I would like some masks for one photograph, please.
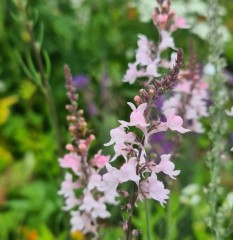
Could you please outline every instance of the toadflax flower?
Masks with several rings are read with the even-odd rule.
[[[107,209],[107,203],[113,204],[117,204],[115,197],[118,195],[115,193],[110,196],[106,196],[103,192],[99,192],[98,187],[100,187],[103,182],[100,172],[109,162],[110,156],[103,155],[100,150],[92,157],[89,156],[89,149],[91,144],[95,138],[94,134],[90,134],[87,128],[87,124],[83,116],[83,110],[77,110],[77,97],[75,93],[72,79],[70,73],[69,68],[65,66],[66,85],[68,93],[67,95],[70,102],[66,107],[69,112],[67,118],[69,125],[69,130],[73,139],[71,143],[67,144],[66,149],[71,153],[66,154],[61,158],[59,160],[60,167],[70,171],[66,173],[64,181],[61,184],[61,189],[57,193],[65,197],[65,205],[62,210],[71,211],[71,218],[70,222],[71,226],[71,232],[81,231],[83,234],[87,234],[91,236],[98,235],[98,230],[100,226],[97,219],[104,219],[110,217],[110,213]],[[115,131],[115,133],[116,141],[119,139],[119,131]],[[80,194],[76,195],[77,191]]]

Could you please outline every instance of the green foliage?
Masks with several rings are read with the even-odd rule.
[[[80,91],[80,107],[84,109],[91,129],[98,137],[91,150],[94,154],[96,149],[103,148],[103,153],[110,154],[111,150],[104,148],[103,144],[110,140],[109,130],[117,126],[118,119],[128,120],[130,108],[125,106],[125,101],[132,101],[139,87],[123,84],[122,79],[128,63],[132,61],[137,42],[136,37],[139,32],[145,34],[152,38],[157,38],[156,31],[151,23],[143,23],[139,21],[137,9],[128,6],[125,0],[110,1],[102,0],[75,1],[55,0],[10,0],[1,0],[0,5],[0,141],[0,240],[9,240],[13,239],[22,240],[27,239],[26,235],[31,232],[37,236],[37,240],[70,240],[68,215],[61,210],[63,203],[61,198],[57,194],[63,174],[58,165],[58,159],[65,150],[65,145],[68,138],[65,106],[67,102],[64,84],[63,67],[65,63],[69,64],[75,77],[80,74],[86,74],[90,80],[89,85]],[[210,138],[206,135],[191,137],[185,141],[176,160],[177,165],[182,171],[172,192],[169,207],[165,209],[150,200],[150,227],[153,239],[210,239],[210,235],[203,223],[203,219],[209,214],[203,201],[193,207],[180,203],[181,189],[193,182],[197,183],[201,186],[206,185],[209,179],[203,161],[204,153],[210,146]],[[44,76],[51,87],[50,94],[54,99],[57,110],[62,147],[57,149],[57,139],[48,102],[48,90],[42,76],[35,52],[40,55],[44,68]],[[112,240],[124,238],[120,225],[122,221],[118,208],[112,208],[114,218],[110,221],[112,225],[100,230],[104,240]],[[206,62],[207,44],[195,36],[178,31],[176,35],[176,44],[188,51],[188,37],[195,38],[197,54],[202,62]],[[146,218],[144,204],[139,203],[135,213],[134,226],[146,233]],[[231,188],[233,166],[224,169],[224,187]],[[229,69],[233,69],[232,42],[228,42],[226,56],[229,63]],[[88,110],[91,104],[86,101],[91,95],[98,112],[93,116]],[[229,28],[233,29],[231,10],[223,20]],[[203,120],[205,126],[208,131],[210,127],[210,120]],[[232,4],[227,1],[223,0],[227,8],[232,9]],[[231,121],[230,130],[233,125]],[[146,239],[144,234],[142,239]]]

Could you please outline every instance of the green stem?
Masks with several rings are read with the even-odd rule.
[[[145,208],[146,220],[146,226],[147,236],[147,240],[151,240],[152,239],[151,236],[151,231],[150,216],[150,207],[149,200],[145,200],[144,203]]]
[[[62,145],[59,122],[55,104],[52,93],[51,87],[47,77],[45,73],[45,69],[42,58],[40,50],[37,46],[29,21],[27,20],[25,27],[27,32],[29,33],[31,40],[31,44],[35,57],[37,63],[41,78],[42,83],[45,91],[43,91],[47,100],[49,108],[50,108],[51,116],[51,120],[54,130],[56,136],[57,146],[58,153],[61,154],[62,146]]]
[[[171,236],[169,235],[171,235],[170,228],[171,223],[170,225],[171,220],[170,209],[170,199],[167,200],[166,211],[166,239],[169,240],[170,240]]]

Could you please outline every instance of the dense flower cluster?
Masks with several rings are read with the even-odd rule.
[[[161,172],[174,179],[179,174],[179,170],[174,170],[174,163],[172,163],[170,159],[171,155],[169,154],[160,156],[161,160],[159,164],[155,164],[155,159],[150,159],[147,155],[147,149],[149,142],[149,137],[153,134],[169,130],[176,131],[183,133],[190,131],[183,127],[183,121],[180,116],[175,115],[174,109],[165,111],[166,121],[160,121],[159,119],[153,120],[145,117],[145,112],[148,106],[148,103],[142,103],[137,107],[132,103],[128,103],[132,110],[129,122],[119,121],[121,125],[110,132],[111,138],[110,142],[104,145],[108,146],[114,144],[114,148],[115,154],[111,161],[114,161],[117,157],[122,156],[125,161],[119,170],[107,163],[107,173],[103,177],[103,181],[102,186],[98,188],[107,195],[116,194],[118,185],[128,181],[133,181],[137,185],[140,199],[147,198],[152,198],[158,201],[163,205],[168,198],[169,190],[165,189],[164,184],[157,179],[157,174]],[[141,133],[136,133],[135,129],[141,130]]]
[[[152,15],[153,23],[157,27],[159,35],[159,42],[157,46],[150,40],[145,36],[141,34],[138,35],[138,48],[136,51],[136,60],[134,63],[130,63],[128,67],[129,67],[124,77],[124,82],[128,82],[132,85],[138,78],[143,79],[148,83],[152,82],[156,78],[162,75],[158,72],[160,67],[167,68],[172,68],[175,62],[176,56],[175,51],[171,56],[171,60],[162,59],[161,55],[163,51],[169,48],[176,49],[172,33],[179,28],[181,29],[185,29],[189,28],[184,18],[177,17],[175,11],[170,11],[170,1],[165,1],[160,4],[160,8],[156,7]]]
[[[170,98],[165,100],[163,104],[162,109],[165,111],[169,109],[175,109],[175,113],[181,115],[185,122],[184,126],[185,125],[191,130],[198,133],[202,133],[204,130],[200,122],[200,118],[208,116],[208,104],[209,98],[208,85],[201,77],[200,73],[199,66],[191,62],[191,63],[188,69],[180,72],[178,79],[178,83],[173,90],[173,94]]]
[[[72,210],[71,217],[72,232],[81,231],[84,233],[90,233],[97,234],[98,225],[96,220],[108,218],[110,214],[107,210],[106,203],[116,204],[115,195],[108,195],[101,193],[96,189],[101,180],[100,171],[106,164],[111,157],[102,155],[100,151],[89,160],[88,155],[89,148],[92,142],[95,138],[94,134],[89,134],[87,128],[87,124],[83,116],[83,110],[77,110],[77,97],[75,94],[74,88],[69,69],[66,65],[65,69],[66,83],[68,93],[67,94],[71,104],[66,107],[70,114],[67,118],[69,125],[69,130],[73,138],[71,143],[67,144],[66,149],[70,152],[58,160],[61,167],[70,170],[65,176],[65,180],[62,182],[59,194],[64,196],[66,205],[62,208],[66,211]]]

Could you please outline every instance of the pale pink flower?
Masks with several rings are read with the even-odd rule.
[[[72,230],[70,231],[74,232],[77,231],[81,231],[83,230],[85,225],[85,221],[84,220],[80,214],[80,212],[78,211],[72,211],[71,213],[71,217],[72,216],[70,221],[72,226]]]
[[[138,48],[136,54],[136,64],[142,64],[140,65],[145,66],[151,63],[152,62],[151,55],[150,57],[151,51],[149,46],[149,42],[145,35],[138,35],[139,40],[138,41]]]
[[[70,195],[66,198],[65,199],[65,206],[61,208],[65,211],[69,211],[75,207],[76,206],[80,204],[80,200],[76,198],[75,194],[74,193]]]
[[[135,64],[128,64],[128,70],[127,70],[123,80],[123,82],[129,82],[129,84],[131,84],[135,83],[136,79],[139,77],[139,73],[137,69],[137,65]]]
[[[157,77],[161,76],[162,75],[158,73],[158,64],[160,60],[161,59],[155,59],[154,61],[148,64],[146,70],[146,74],[150,76]]]
[[[107,194],[115,193],[118,185],[119,183],[118,174],[119,176],[119,170],[113,167],[109,164],[108,163],[106,164],[107,174],[106,172],[103,176],[103,179],[102,184],[97,188],[101,191],[106,193]]]
[[[108,215],[109,217],[109,213],[107,214],[106,213],[106,208],[105,204],[95,200],[90,192],[86,192],[82,203],[79,208],[80,210],[91,213],[92,216],[93,210],[95,210],[95,214],[94,212],[95,218],[99,217],[103,217],[96,214],[99,212],[94,209],[99,208],[100,208],[99,215],[100,213],[101,215],[101,211],[104,211],[104,213],[102,213],[102,215]],[[106,216],[103,218],[108,217]]]
[[[193,118],[192,125],[190,128],[190,130],[195,132],[198,133],[203,133],[204,131],[204,129],[201,123],[194,119]]]
[[[90,162],[92,166],[96,166],[100,169],[101,169],[105,166],[108,161],[109,161],[110,157],[109,155],[107,156],[101,154],[101,151],[99,151]]]
[[[227,110],[225,111],[228,116],[233,116],[233,107],[232,105],[231,110]]]
[[[183,29],[187,29],[191,27],[187,24],[187,23],[185,18],[179,17],[175,17],[175,21],[173,25],[171,26],[170,31],[173,32],[176,30],[178,29],[176,28]]]
[[[119,143],[130,142],[128,143],[134,142],[136,137],[132,132],[126,133],[123,126],[118,126],[120,127],[111,130],[110,132],[111,140],[107,143],[103,145],[108,146],[109,146],[115,143],[117,144]]]
[[[163,172],[167,175],[173,179],[175,179],[175,175],[176,177],[180,172],[180,170],[174,170],[175,166],[173,162],[170,161],[171,154],[165,154],[161,156],[160,155],[161,160],[159,164],[151,169],[156,173]]]
[[[62,158],[59,159],[59,163],[62,168],[69,168],[73,170],[74,172],[74,173],[78,174],[78,170],[80,169],[81,161],[81,157],[76,154],[74,154],[70,153],[72,154],[67,154]]]
[[[125,158],[126,161],[127,157],[127,154],[128,156],[129,152],[133,150],[132,146],[127,145],[123,143],[116,143],[114,146],[115,155],[114,155],[110,161],[111,162],[115,160],[117,160],[115,159],[121,155]]]
[[[150,124],[147,124],[144,114],[144,110],[145,111],[147,107],[147,103],[144,103],[138,106],[138,108],[136,108],[134,104],[129,102],[128,103],[128,104],[131,108],[133,111],[130,116],[130,121],[129,123],[124,121],[119,121],[124,127],[129,126],[135,126],[141,128],[145,128]]]
[[[96,203],[91,213],[92,218],[99,218],[97,217],[104,219],[110,217],[110,214],[108,210],[107,212],[106,205],[102,203],[99,201],[97,202]]]
[[[74,182],[72,180],[72,175],[70,173],[66,173],[65,176],[65,180],[62,182],[60,191],[58,191],[59,196],[60,195],[63,195],[64,197],[73,196],[73,192],[75,188],[76,189],[80,187],[80,183],[78,181]]]
[[[102,180],[101,176],[97,173],[93,173],[89,179],[87,189],[90,191],[94,189],[94,188],[98,188],[99,185],[100,187]]]
[[[150,52],[149,43],[149,42],[146,36],[142,34],[138,34],[138,43],[137,41],[138,46],[138,50],[146,52]]]
[[[90,213],[93,218],[99,218],[97,217],[105,218],[110,216],[109,212],[106,209],[106,205],[103,203],[95,200],[90,192],[86,192],[84,198],[82,204],[81,204],[79,209],[88,213]]]
[[[82,231],[84,234],[92,232],[92,233],[96,235],[97,233],[97,227],[96,222],[95,220],[90,218],[90,215],[88,215],[84,213],[81,214],[79,211],[72,211],[71,214],[71,221],[70,221],[72,228],[71,232],[80,231]]]
[[[180,82],[179,85],[178,83],[174,89],[175,92],[184,92],[189,94],[191,90],[191,88],[192,82],[190,81],[182,81],[184,82]]]
[[[142,190],[146,196],[147,198],[151,198],[159,202],[163,207],[163,205],[169,197],[168,195],[170,192],[169,190],[164,188],[164,184],[160,181],[157,180],[157,178],[156,174],[152,173],[150,177],[149,177],[147,181],[140,184]]]
[[[181,95],[181,94],[176,93],[175,95],[164,101],[162,109],[164,112],[167,109],[173,108],[177,109],[180,104],[182,96]]]
[[[136,170],[137,163],[136,158],[130,158],[128,162],[124,163],[120,169],[120,170],[117,175],[120,182],[123,183],[129,181],[133,181],[138,184],[139,180],[140,180],[140,176],[137,175]]]
[[[164,30],[161,30],[161,39],[162,37],[161,41],[162,40],[159,46],[160,47],[158,47],[161,52],[166,49],[169,48],[175,48],[174,40],[170,33]]]
[[[166,111],[165,109],[164,115],[166,116],[167,122],[167,127],[174,131],[177,131],[181,133],[185,133],[191,131],[182,127],[183,123],[183,121],[181,117],[176,115],[175,114],[175,109],[167,109]]]

